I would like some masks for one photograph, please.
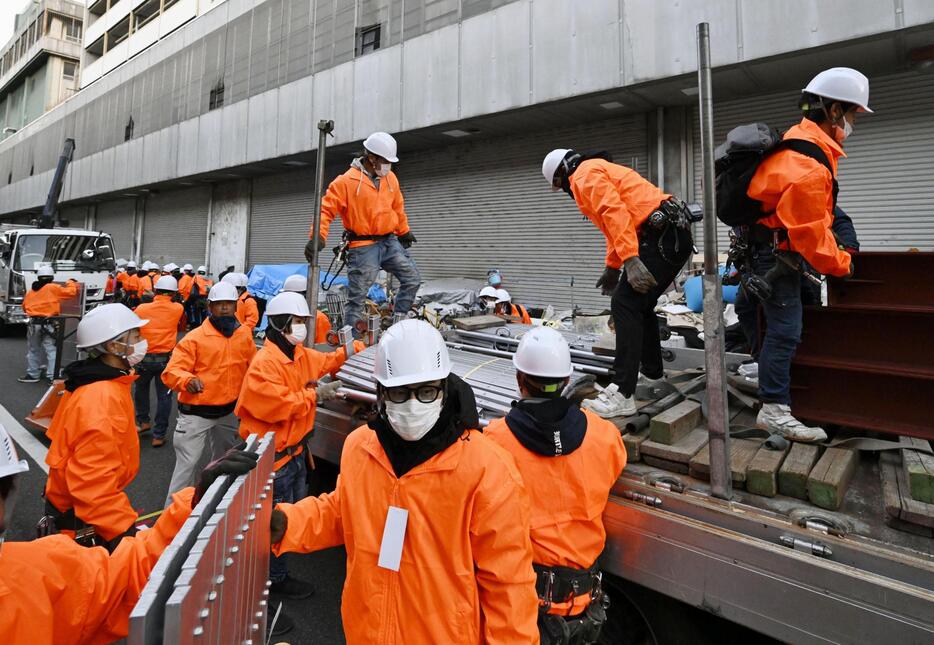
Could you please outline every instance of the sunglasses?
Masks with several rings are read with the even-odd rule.
[[[431,403],[437,400],[439,396],[443,393],[443,387],[434,385],[420,385],[415,387],[402,386],[383,388],[386,399],[396,404],[400,404],[404,403],[414,396],[420,403]]]

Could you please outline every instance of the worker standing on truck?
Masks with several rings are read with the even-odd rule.
[[[151,444],[155,448],[164,445],[172,406],[172,391],[162,382],[162,375],[176,345],[180,325],[184,315],[183,306],[174,300],[177,293],[177,280],[169,274],[159,278],[155,285],[155,296],[153,302],[139,305],[136,310],[137,315],[148,320],[149,324],[140,330],[141,336],[148,342],[147,354],[136,367],[138,378],[134,385],[134,399],[137,430],[141,434],[151,429],[153,433]],[[157,402],[154,427],[150,421],[150,382],[154,386]]]
[[[342,605],[343,625],[348,642],[447,643],[538,643],[536,598],[529,531],[529,499],[512,457],[475,429],[478,423],[475,400],[469,386],[452,373],[447,347],[441,334],[425,321],[403,320],[390,327],[382,336],[374,359],[379,413],[371,422],[353,431],[344,442],[336,491],[312,499],[276,505],[271,520],[273,553],[308,552],[345,544],[347,555],[347,572]]]
[[[664,378],[658,323],[654,312],[659,296],[667,290],[693,251],[693,241],[690,228],[693,217],[684,203],[661,190],[631,169],[611,162],[606,153],[581,154],[569,149],[555,149],[544,158],[542,171],[554,191],[563,190],[575,201],[580,211],[596,225],[606,238],[605,271],[595,285],[610,297],[616,340],[613,382],[585,405],[604,418],[633,415],[637,409],[633,398],[640,371],[651,380]]]
[[[164,384],[170,389],[178,393],[178,414],[173,439],[175,454],[175,464],[168,492],[169,496],[193,483],[197,466],[207,445],[213,457],[219,455],[239,437],[225,437],[219,425],[223,419],[233,413],[247,369],[257,350],[251,333],[235,318],[237,295],[236,288],[227,283],[219,283],[211,288],[208,294],[208,307],[210,315],[205,322],[188,333],[175,347],[161,377]]]
[[[361,337],[363,333],[355,324],[362,319],[364,302],[368,291],[382,268],[400,280],[393,307],[394,315],[406,314],[411,308],[421,280],[419,272],[408,251],[409,247],[417,241],[410,229],[404,207],[403,195],[397,178],[390,167],[398,161],[396,140],[386,132],[375,132],[363,142],[364,152],[351,163],[350,169],[332,182],[322,200],[320,229],[311,233],[304,253],[310,264],[312,247],[317,243],[319,250],[325,247],[330,224],[336,216],[340,216],[350,243],[347,262],[349,286],[344,321],[354,329],[355,337]]]
[[[526,308],[522,305],[512,303],[510,294],[504,289],[496,289],[495,313],[506,317],[516,322],[528,325],[532,324],[531,318]]]
[[[536,327],[524,335],[513,358],[521,399],[504,418],[492,421],[483,433],[513,456],[531,497],[531,535],[539,601],[539,627],[542,644],[595,643],[606,618],[606,607],[597,560],[605,545],[606,535],[602,517],[611,489],[626,464],[626,452],[618,427],[589,411],[584,411],[562,395],[573,371],[569,346],[560,333],[548,327]]]
[[[136,512],[124,491],[139,471],[139,446],[130,387],[136,379],[132,369],[147,355],[147,341],[140,335],[140,328],[148,323],[122,304],[105,304],[92,310],[79,322],[76,334],[77,347],[88,354],[88,358],[71,363],[64,369],[65,391],[47,432],[51,444],[45,460],[50,469],[45,490],[46,514],[53,518],[57,527],[85,544],[105,545],[111,552],[123,537],[135,535]]]
[[[305,442],[313,429],[317,404],[333,398],[341,383],[335,380],[328,383],[319,383],[319,379],[337,370],[347,359],[344,347],[330,353],[323,353],[303,347],[308,330],[309,309],[305,298],[294,292],[282,292],[271,299],[266,309],[268,324],[264,344],[247,371],[235,412],[240,418],[240,435],[244,438],[253,433],[263,436],[272,431],[275,435],[275,475],[273,493],[274,502],[296,502],[305,497],[307,491]],[[270,562],[271,593],[294,598],[306,598],[314,592],[313,584],[290,577],[285,557],[273,557]],[[287,618],[277,627],[284,631],[290,630],[291,620]],[[358,351],[365,348],[361,342],[355,341]]]
[[[28,462],[19,459],[14,445],[6,429],[0,426],[0,596],[2,603],[0,614],[0,632],[7,644],[26,643],[44,645],[57,643],[100,644],[115,642],[128,635],[130,613],[135,605],[156,561],[178,532],[201,496],[219,475],[242,475],[255,467],[257,455],[236,450],[204,468],[196,489],[188,488],[178,493],[151,529],[127,538],[110,554],[103,548],[84,548],[64,535],[51,535],[27,542],[4,542],[4,534],[11,520],[18,492],[19,475],[28,471]]]
[[[839,159],[845,156],[842,145],[851,134],[857,113],[868,112],[869,82],[863,74],[851,68],[831,68],[816,75],[803,91],[799,104],[804,114],[801,122],[788,130],[782,138],[808,141],[818,146],[830,164],[830,169],[814,158],[793,150],[781,150],[767,157],[757,168],[747,191],[748,197],[761,203],[764,216],[751,229],[752,257],[751,272],[764,278],[776,264],[778,255],[796,254],[822,274],[844,277],[852,275],[853,267],[850,253],[840,247],[832,231],[833,215],[836,199],[836,173]],[[757,426],[795,441],[820,442],[828,437],[821,427],[807,427],[791,414],[791,362],[802,333],[801,273],[790,269],[770,279],[772,296],[761,303],[750,294],[744,296],[761,307],[766,323],[765,337],[759,350],[758,371],[759,397],[763,404],[757,416]]]
[[[65,286],[54,284],[54,271],[51,266],[43,265],[37,269],[37,279],[23,298],[22,307],[24,312],[29,318],[27,325],[27,361],[26,374],[17,380],[21,383],[35,383],[39,381],[43,362],[46,369],[46,377],[50,383],[55,377],[57,323],[48,319],[61,315],[61,302],[78,294],[78,283],[74,280],[69,280]]]

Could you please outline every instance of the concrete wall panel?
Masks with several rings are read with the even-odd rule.
[[[400,79],[402,60],[402,48],[394,47],[358,58],[354,64],[354,95],[356,99],[353,106],[353,138],[358,139],[364,138],[374,131],[396,132],[402,129],[400,93]]]
[[[279,87],[277,142],[277,148],[280,155],[287,155],[309,150],[314,146],[312,133],[317,134],[316,125],[312,120],[311,111],[313,104],[313,77],[308,76],[291,83]]]
[[[248,100],[248,126],[244,134],[247,140],[247,161],[257,161],[278,156],[277,135],[279,89],[272,89],[252,97]]]
[[[221,127],[217,134],[211,136],[211,138],[220,137],[220,157],[213,168],[224,168],[242,164],[246,162],[247,154],[247,130],[249,122],[249,102],[244,100],[219,110],[221,114]],[[199,138],[204,139],[206,135],[202,134]],[[202,129],[205,124],[202,120]]]
[[[196,117],[182,122],[178,125],[178,150],[176,167],[178,176],[187,176],[197,172],[198,164],[199,127],[200,117]]]
[[[354,63],[346,63],[337,67],[329,69],[314,75],[312,122],[312,147],[316,150],[318,133],[316,125],[320,119],[331,119],[335,121],[335,142],[344,142],[353,140],[353,71]]]
[[[457,119],[459,98],[458,77],[460,72],[459,51],[457,47],[460,25],[451,25],[404,43],[402,72],[403,130],[425,127],[433,123],[443,122]]]
[[[929,0],[902,0],[904,22],[904,26],[913,26],[928,23],[934,20],[934,3]]]

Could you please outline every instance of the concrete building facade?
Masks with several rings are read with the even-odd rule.
[[[0,50],[0,141],[75,94],[79,87],[84,5],[68,0],[43,0],[27,4],[22,13],[16,15],[13,36]]]
[[[934,157],[934,5],[924,0],[715,0],[687,3],[670,0],[265,0],[228,0],[178,28],[84,88],[78,95],[0,144],[0,217],[23,218],[41,208],[63,138],[75,137],[78,148],[61,197],[72,222],[92,224],[114,234],[120,256],[208,264],[213,268],[300,261],[311,216],[318,119],[335,119],[336,129],[328,151],[327,179],[344,170],[364,137],[375,129],[392,132],[400,142],[399,175],[417,243],[412,249],[425,277],[484,277],[488,268],[501,268],[516,299],[534,305],[606,307],[608,301],[590,287],[602,271],[603,239],[563,194],[551,194],[540,173],[541,159],[551,148],[604,149],[672,192],[690,200],[699,198],[701,177],[696,104],[696,23],[710,22],[713,48],[716,138],[744,122],[763,121],[784,129],[799,119],[795,100],[809,78],[825,67],[844,65],[862,69],[872,80],[871,100],[877,113],[859,120],[840,173],[841,204],[855,219],[865,248],[934,248]]]

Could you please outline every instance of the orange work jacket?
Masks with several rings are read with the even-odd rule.
[[[202,298],[206,298],[210,289],[213,285],[213,281],[206,277],[196,273],[192,280],[192,287],[198,286],[198,297]]]
[[[236,315],[241,324],[247,326],[252,332],[259,323],[259,318],[258,307],[255,298],[246,291],[238,297]]]
[[[183,301],[188,300],[193,282],[193,277],[184,272],[178,280],[178,291],[180,294]]]
[[[138,295],[139,291],[139,277],[134,274],[127,274],[124,278],[122,284],[123,289],[126,294],[134,296]]]
[[[140,335],[148,341],[147,353],[152,354],[171,352],[176,345],[179,325],[184,313],[184,307],[180,304],[172,301],[171,297],[166,295],[156,295],[153,302],[140,304],[134,312],[141,318],[150,322],[140,329]]]
[[[380,178],[378,190],[367,174],[352,165],[345,173],[339,176],[330,184],[322,201],[319,235],[326,240],[330,225],[336,216],[340,216],[344,228],[359,235],[384,235],[391,234],[402,235],[410,231],[404,207],[404,201],[397,177],[391,170],[386,177]],[[352,248],[374,244],[372,240],[362,240],[350,243]],[[314,238],[314,231],[310,231],[310,237]]]
[[[137,275],[137,291],[138,295],[142,296],[145,291],[154,291],[153,282],[152,276],[147,274],[141,277]]]
[[[505,312],[505,315],[523,324],[530,325],[533,323],[527,310],[524,306],[510,303],[508,303],[509,309]]]
[[[41,287],[38,291],[31,288],[25,294],[22,305],[24,312],[30,317],[47,317],[61,315],[61,301],[76,296],[78,289],[78,283],[70,279],[64,286],[53,283],[49,283]]]
[[[332,327],[329,319],[325,313],[317,309],[316,314],[316,330],[314,342],[317,344],[327,343],[327,334],[331,331]]]

